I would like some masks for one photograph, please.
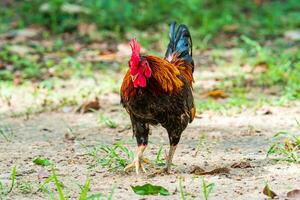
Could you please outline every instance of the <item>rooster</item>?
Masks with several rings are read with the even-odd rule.
[[[149,125],[162,125],[167,131],[169,139],[170,147],[166,160],[166,167],[163,171],[169,174],[174,154],[182,133],[189,123],[193,121],[195,114],[195,109],[192,91],[194,64],[192,56],[192,41],[190,33],[186,25],[179,25],[176,30],[176,24],[174,21],[170,26],[169,36],[170,40],[165,55],[165,59],[150,55],[140,55],[140,45],[136,39],[132,39],[130,43],[132,54],[129,63],[129,69],[126,74],[121,87],[121,103],[129,114],[132,124],[133,134],[136,138],[138,149],[133,162],[124,168],[127,173],[131,168],[135,168],[137,175],[140,168],[146,173],[143,163],[146,161],[143,158],[143,153],[147,146],[149,133]]]

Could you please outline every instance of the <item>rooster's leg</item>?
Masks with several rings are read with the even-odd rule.
[[[174,155],[177,147],[178,142],[179,143],[182,131],[181,126],[180,128],[174,129],[168,129],[168,133],[170,145],[169,151],[167,156],[166,157],[166,168],[164,170],[165,173],[169,174],[170,172],[171,167],[173,158]]]
[[[175,152],[176,150],[177,145],[170,145],[169,153],[168,154],[166,158],[166,166],[165,171],[166,173],[170,173],[170,169],[172,164],[172,160]]]
[[[146,171],[143,165],[143,163],[150,163],[145,159],[143,157],[143,153],[146,148],[148,143],[149,125],[147,124],[136,121],[136,120],[132,115],[131,118],[134,136],[136,137],[136,139],[138,146],[137,152],[134,160],[132,163],[125,167],[125,172],[128,172],[130,169],[135,167],[136,173],[137,174],[139,174],[139,169],[140,167],[145,174],[146,172]]]
[[[145,174],[146,172],[146,171],[143,165],[143,162],[147,162],[143,157],[143,153],[146,147],[146,145],[140,145],[137,150],[137,153],[135,158],[133,162],[127,166],[125,167],[124,171],[127,172],[132,168],[134,168],[135,166],[136,174],[139,174],[139,169],[140,167]]]

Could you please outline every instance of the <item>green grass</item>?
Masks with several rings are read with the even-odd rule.
[[[282,95],[286,96],[286,97],[291,99],[295,99],[299,98],[300,84],[300,79],[298,78],[300,74],[300,50],[291,50],[298,44],[296,43],[290,46],[283,47],[279,47],[276,43],[271,46],[262,46],[256,41],[242,35],[241,39],[246,43],[245,50],[245,61],[253,66],[253,68],[261,64],[266,65],[266,72],[258,74],[255,84],[261,87],[270,87],[274,85],[278,85],[283,87],[283,91]]]
[[[16,180],[17,170],[16,172],[16,167],[15,165],[12,169],[10,177],[11,177],[11,182],[10,186],[6,185],[0,181],[0,197],[4,197],[8,195],[8,194],[12,192],[15,186]]]
[[[1,138],[6,141],[9,142],[11,142],[14,136],[14,134],[13,129],[9,126],[0,126],[0,138]]]
[[[60,200],[64,200],[66,199],[64,194],[63,191],[62,185],[63,186],[61,182],[59,182],[54,168],[53,166],[52,171],[52,175],[53,181],[55,185],[58,195]]]
[[[33,191],[33,185],[35,185],[31,182],[22,182],[18,184],[18,188],[20,191],[20,193],[25,194],[31,194]]]
[[[114,129],[118,127],[118,126],[117,122],[107,116],[102,113],[99,114],[99,119],[100,123],[110,128]]]
[[[59,179],[59,178],[56,173],[54,166],[52,166],[51,175],[50,177],[46,179],[43,183],[41,183],[39,188],[38,191],[40,191],[48,195],[49,198],[53,200],[59,199],[60,200],[67,200],[69,199],[64,189],[66,187]],[[100,193],[89,194],[90,189],[91,185],[91,179],[87,177],[86,183],[85,181],[84,185],[80,186],[80,191],[77,199],[80,200],[86,200],[103,199],[112,200],[115,188],[115,186],[113,186],[111,192],[107,195]],[[53,186],[53,185],[50,184],[54,184],[54,189]]]
[[[90,184],[91,180],[89,179],[88,178],[84,185],[81,189],[81,194],[80,192],[79,200],[85,200],[87,198],[89,190],[90,190]]]
[[[87,149],[88,151],[88,155],[92,156],[93,161],[93,165],[92,163],[91,167],[96,167],[100,165],[102,167],[107,168],[107,169],[116,171],[117,170],[123,170],[133,159],[134,155],[132,151],[130,150],[125,146],[124,145],[122,141],[120,141],[115,144],[111,146],[105,145],[100,145],[96,146],[91,149]]]
[[[202,191],[204,199],[207,200],[209,199],[209,196],[213,189],[214,189],[215,185],[214,183],[207,183],[204,179],[204,177],[202,177]]]
[[[166,164],[164,159],[161,158],[163,153],[163,146],[161,145],[157,153],[156,157],[154,161],[154,165],[159,166],[165,166],[165,164]]]
[[[295,163],[299,163],[300,161],[300,137],[298,132],[298,134],[294,134],[286,131],[281,131],[273,136],[273,139],[277,139],[276,140],[280,139],[281,140],[276,142],[272,144],[271,144],[267,152],[267,156],[270,157],[275,160],[280,161],[285,161]],[[296,120],[298,127],[300,131],[300,123]]]
[[[200,134],[198,140],[195,152],[196,153],[192,156],[196,157],[201,150],[204,150],[207,145],[206,146],[207,142],[207,135],[203,134]],[[205,150],[208,152],[210,152],[208,148]]]
[[[184,2],[177,0],[171,2],[166,0],[158,1],[147,1],[133,2],[129,0],[120,2],[115,0],[109,2],[105,1],[89,0],[77,2],[70,0],[51,0],[46,3],[42,1],[34,0],[30,2],[25,1],[19,2],[14,2],[14,6],[0,8],[0,14],[4,17],[1,24],[0,31],[6,31],[9,27],[9,22],[16,21],[17,27],[22,27],[31,24],[39,24],[44,26],[56,33],[68,31],[74,31],[79,24],[84,23],[95,23],[98,28],[115,32],[118,35],[124,35],[124,33],[133,29],[148,30],[159,28],[161,22],[168,22],[174,20],[186,23],[190,25],[198,38],[204,38],[205,36],[214,37],[219,34],[237,35],[241,34],[254,35],[258,38],[263,38],[281,34],[283,30],[292,28],[300,25],[300,17],[299,13],[300,7],[297,0],[289,0],[284,2],[278,1],[266,1],[262,6],[256,6],[254,1],[246,1],[238,0],[234,4],[229,0],[220,1],[214,0],[209,1],[203,0],[198,1],[192,0],[188,0]],[[17,12],[17,17],[12,14]],[[139,15],[134,14],[139,11]],[[76,10],[71,8],[75,6]]]
[[[182,183],[183,179],[182,181],[182,178],[179,178],[179,185],[180,199],[183,200],[187,200],[186,193],[184,190]]]
[[[207,183],[202,175],[201,179],[202,183],[202,189],[203,199],[208,200],[209,198],[209,196],[213,190],[215,186],[215,184],[213,183]],[[185,188],[183,184],[183,177],[179,177],[179,189],[180,199],[182,200],[195,199],[195,195],[194,195],[191,193],[186,192],[184,188]],[[192,181],[194,179],[193,177]]]

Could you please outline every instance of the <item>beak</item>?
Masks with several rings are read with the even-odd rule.
[[[135,81],[138,75],[138,74],[134,75],[131,75],[132,81]]]

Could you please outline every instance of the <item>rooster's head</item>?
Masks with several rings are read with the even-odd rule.
[[[147,60],[140,55],[140,45],[135,38],[131,40],[130,44],[132,51],[132,53],[131,58],[129,62],[130,74],[132,78],[133,83],[135,88],[142,87],[146,87],[147,83],[147,81],[146,80],[151,77],[151,69]]]

